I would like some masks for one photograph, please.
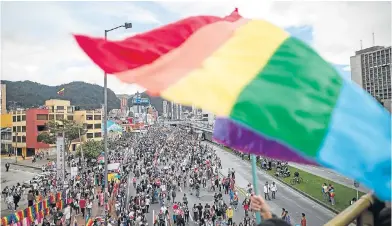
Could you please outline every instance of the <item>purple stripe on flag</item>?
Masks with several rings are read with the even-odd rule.
[[[243,152],[280,160],[305,164],[314,165],[318,165],[318,164],[310,160],[303,157],[295,152],[285,145],[271,139],[269,139],[237,123],[232,120],[225,118],[217,118],[215,122],[214,129],[213,139],[220,143],[224,145],[235,149]]]

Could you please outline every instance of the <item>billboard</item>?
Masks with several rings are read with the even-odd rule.
[[[108,133],[110,133],[117,132],[122,133],[123,129],[121,125],[117,124],[116,122],[112,120],[108,120],[107,123],[107,129]],[[102,133],[103,131],[104,126],[102,123]]]
[[[57,153],[57,175],[57,183],[58,189],[62,189],[63,184],[64,186],[65,176],[65,169],[64,160],[65,156],[64,139],[63,137],[57,137],[56,145]]]
[[[134,105],[148,105],[150,103],[149,98],[142,98],[136,97],[138,98],[133,98],[132,102],[133,102]]]

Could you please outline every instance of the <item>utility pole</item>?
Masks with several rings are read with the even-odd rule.
[[[82,171],[81,169],[82,173],[84,173],[84,163],[85,165],[84,156],[82,143],[81,134],[80,127],[78,131],[79,133],[79,140],[81,152],[81,157]]]

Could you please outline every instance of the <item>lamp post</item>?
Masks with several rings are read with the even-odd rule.
[[[104,76],[104,110],[103,114],[104,126],[104,158],[105,170],[104,177],[105,175],[104,181],[105,185],[104,183],[105,190],[104,190],[105,210],[105,225],[108,225],[107,216],[108,199],[107,195],[108,189],[108,163],[107,142],[108,138],[107,129],[107,74],[105,71]],[[125,29],[132,28],[132,23],[124,23],[124,25],[118,26],[114,28],[107,30],[105,30],[105,41],[107,40],[107,36],[108,32],[124,27]]]

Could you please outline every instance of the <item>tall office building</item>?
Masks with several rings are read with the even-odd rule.
[[[1,84],[0,99],[0,114],[4,114],[7,113],[6,104],[6,86],[5,84]]]
[[[180,103],[179,108],[179,120],[183,120],[184,118],[183,111],[182,110],[182,106]]]
[[[174,104],[175,106],[174,102],[170,102],[170,109],[171,119],[174,120],[174,114],[175,116],[174,111]]]
[[[355,52],[355,56],[350,57],[351,75],[351,79],[374,97],[377,97],[383,100],[390,100],[392,96],[391,69],[391,46],[387,47],[379,46],[375,46],[368,48]]]
[[[163,103],[163,117],[166,117],[164,118],[168,117],[168,104],[166,100],[164,100]]]

